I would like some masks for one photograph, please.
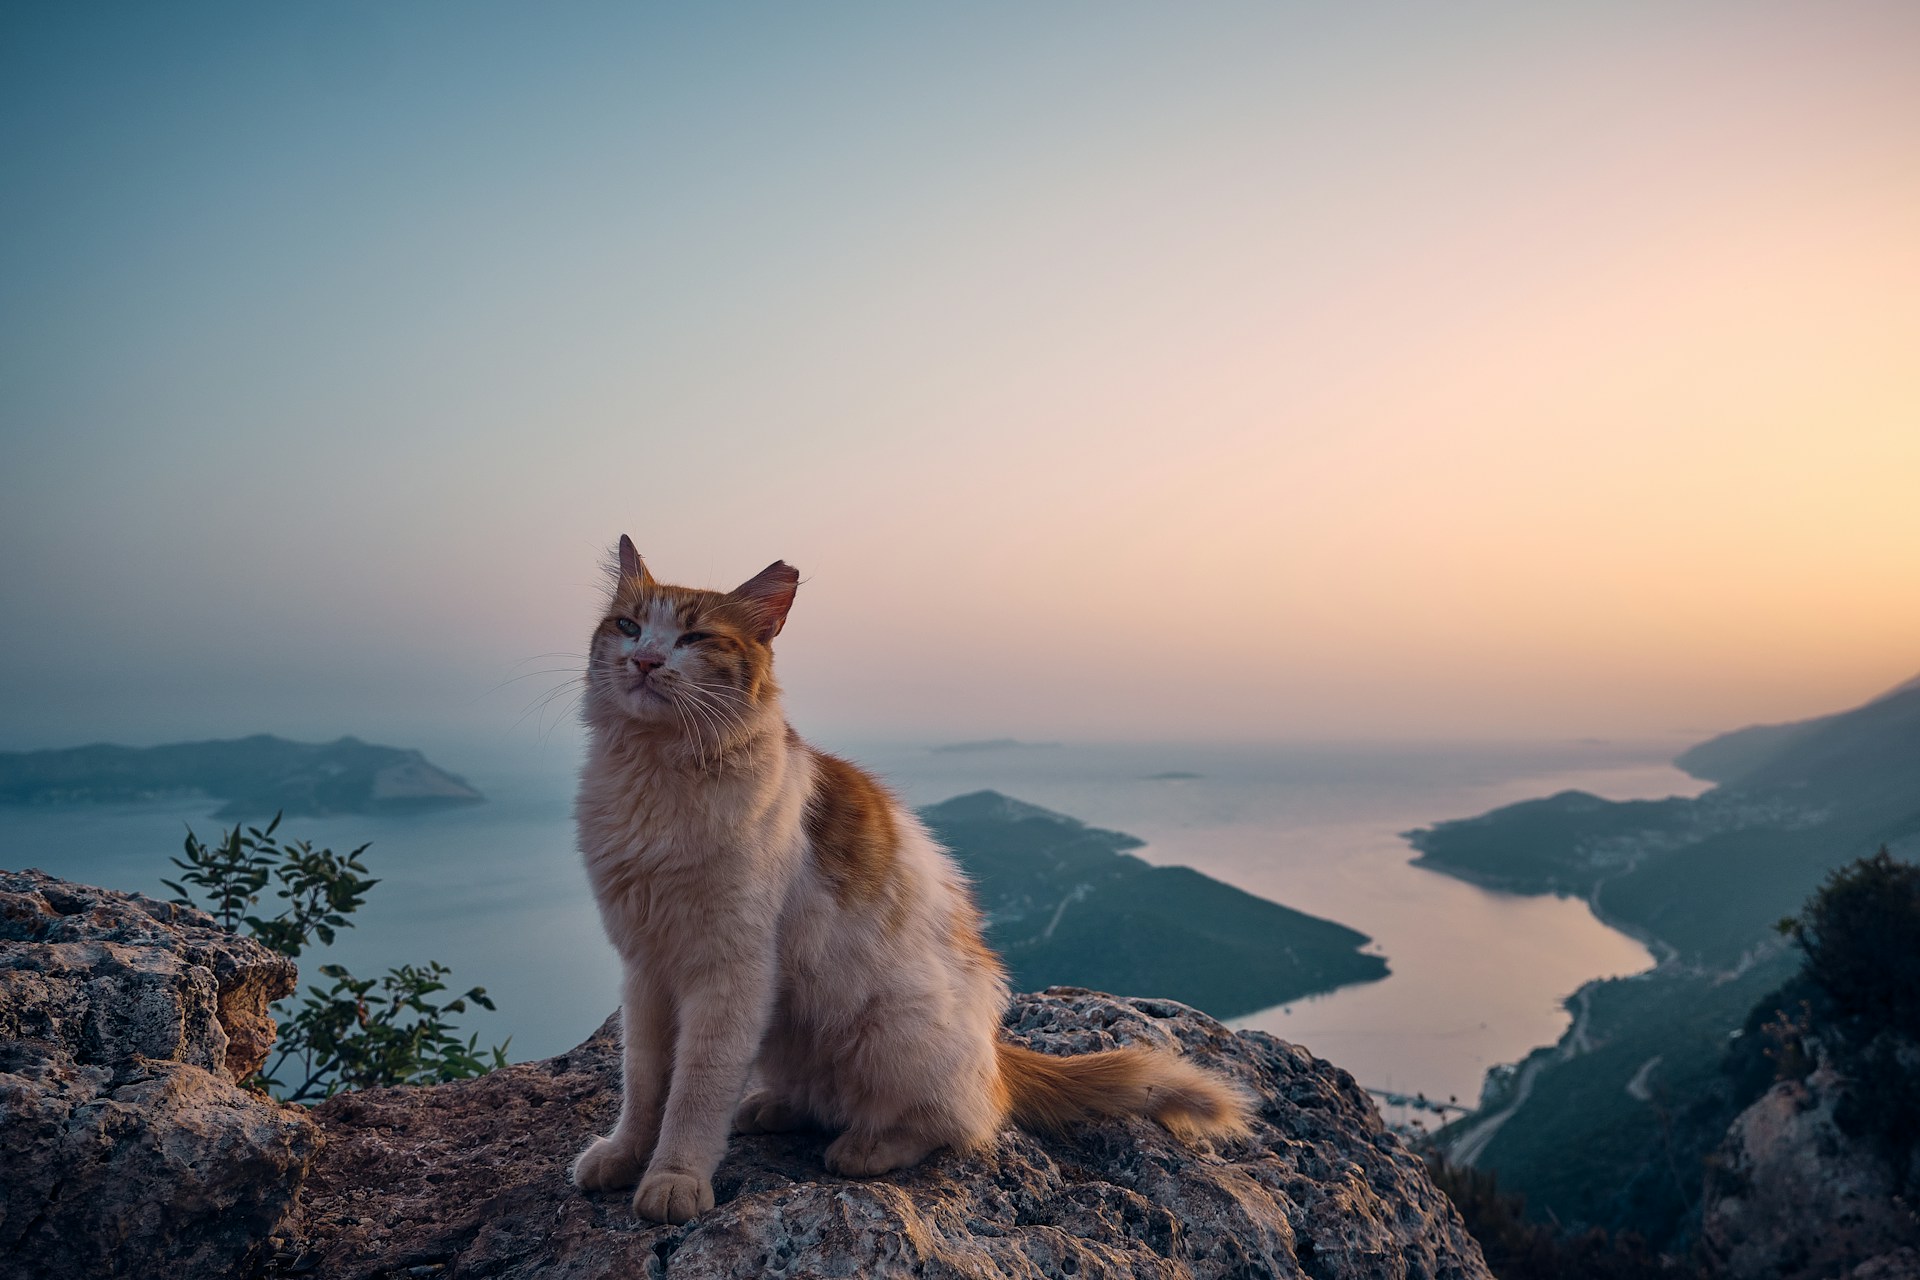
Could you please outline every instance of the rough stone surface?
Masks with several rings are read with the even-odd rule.
[[[1849,1273],[1849,1280],[1920,1280],[1920,1250],[1908,1247],[1902,1247],[1862,1264]]]
[[[1915,1247],[1920,1247],[1920,1220],[1912,1206],[1895,1195],[1891,1170],[1843,1133],[1833,1118],[1843,1085],[1830,1069],[1822,1067],[1802,1082],[1780,1082],[1736,1118],[1710,1167],[1702,1209],[1702,1238],[1730,1280],[1820,1280],[1847,1275],[1863,1280],[1920,1280]]]
[[[0,872],[0,1206],[0,1253],[12,1277],[220,1275],[263,1255],[264,1243],[284,1217],[317,1141],[308,1116],[235,1086],[266,1058],[275,1036],[269,1005],[293,989],[295,966],[266,948],[223,931],[206,914],[146,898],[71,884],[36,871]]]
[[[529,1277],[665,1276],[1242,1277],[1488,1277],[1479,1249],[1416,1159],[1380,1123],[1371,1102],[1346,1074],[1264,1033],[1234,1033],[1183,1005],[1062,990],[1017,999],[1006,1024],[1014,1037],[1043,1050],[1078,1052],[1129,1043],[1176,1045],[1244,1082],[1261,1100],[1256,1134],[1209,1151],[1187,1148],[1150,1122],[1105,1122],[1061,1140],[1008,1131],[995,1149],[972,1157],[939,1154],[917,1169],[862,1182],[825,1173],[822,1134],[736,1137],[716,1179],[717,1208],[684,1227],[652,1227],[631,1219],[628,1192],[585,1194],[568,1185],[564,1168],[590,1135],[608,1128],[617,1109],[618,1061],[612,1022],[571,1053],[434,1088],[372,1090],[333,1098],[314,1112],[328,1139],[308,1178],[293,1242],[275,1258],[271,1274],[349,1278],[414,1275]]]
[[[617,1050],[611,1023],[570,1053],[453,1084],[344,1094],[308,1113],[236,1087],[272,1045],[271,1001],[293,988],[293,965],[188,908],[62,882],[36,872],[0,872],[0,1268],[10,1277],[195,1276],[444,1277],[732,1276],[1415,1277],[1485,1280],[1488,1271],[1457,1215],[1346,1074],[1261,1033],[1235,1034],[1183,1005],[1065,990],[1017,999],[1006,1021],[1011,1035],[1041,1050],[1077,1052],[1140,1042],[1180,1048],[1243,1082],[1261,1101],[1252,1138],[1194,1150],[1147,1121],[1095,1124],[1061,1139],[1008,1131],[993,1150],[967,1157],[942,1153],[917,1169],[866,1182],[832,1177],[822,1168],[823,1134],[736,1138],[716,1180],[717,1208],[682,1228],[633,1221],[626,1192],[585,1195],[567,1183],[565,1167],[591,1134],[609,1127],[619,1102]]]

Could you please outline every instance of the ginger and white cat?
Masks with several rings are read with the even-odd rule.
[[[1172,1055],[1136,1047],[1064,1058],[1032,1052],[999,1037],[1008,990],[1002,965],[982,941],[980,918],[962,874],[911,813],[859,767],[808,746],[784,720],[769,649],[795,597],[799,574],[781,561],[725,594],[659,584],[624,536],[607,609],[591,640],[584,709],[591,739],[576,806],[578,840],[607,932],[623,963],[623,1100],[616,1126],[580,1153],[571,1176],[584,1189],[637,1185],[636,1214],[678,1224],[713,1206],[712,1178],[732,1129],[755,1133],[816,1125],[839,1132],[824,1154],[829,1170],[857,1177],[913,1165],[940,1147],[978,1148],[1009,1122],[1047,1129],[1097,1115],[1145,1114],[1185,1137],[1243,1132],[1248,1102],[1233,1085]]]

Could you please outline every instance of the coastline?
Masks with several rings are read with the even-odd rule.
[[[1561,1001],[1573,1018],[1556,1042],[1539,1046],[1519,1060],[1490,1067],[1481,1093],[1482,1105],[1435,1131],[1431,1137],[1450,1162],[1471,1168],[1503,1125],[1529,1101],[1540,1072],[1553,1063],[1572,1061],[1592,1048],[1589,1026],[1593,992],[1603,983],[1617,978],[1593,978],[1583,983]],[[1631,978],[1652,978],[1679,967],[1679,952],[1671,944],[1646,929],[1612,916],[1600,904],[1601,892],[1612,877],[1598,882],[1585,894],[1557,888],[1520,888],[1518,880],[1456,867],[1422,853],[1408,862],[1489,891],[1528,897],[1549,896],[1583,901],[1596,921],[1645,948],[1654,962]],[[1490,1109],[1486,1102],[1498,1073],[1510,1077]]]
[[[858,753],[918,807],[986,787],[1149,841],[1144,861],[1185,866],[1271,902],[1355,929],[1391,960],[1385,979],[1348,982],[1234,1022],[1271,1031],[1393,1093],[1475,1103],[1489,1065],[1518,1059],[1564,1030],[1563,995],[1594,975],[1643,969],[1646,950],[1575,904],[1511,893],[1487,894],[1431,867],[1414,868],[1398,832],[1434,814],[1466,813],[1521,797],[1540,785],[1588,785],[1613,794],[1648,794],[1673,783],[1650,762],[1592,772],[1576,757],[1545,778],[1534,755],[1426,746],[1387,753],[1190,744],[1065,745],[1036,753],[935,755],[923,747]],[[468,1028],[496,1041],[512,1034],[515,1057],[564,1052],[617,1002],[617,965],[605,945],[572,841],[573,761],[568,751],[481,751],[430,741],[429,751],[489,796],[489,804],[431,812],[287,818],[283,832],[342,850],[373,841],[368,862],[383,886],[339,944],[341,962],[360,970],[432,955],[496,998],[500,1012],[475,1011]],[[185,825],[211,837],[217,800],[0,811],[0,845],[15,862],[87,882],[158,893]],[[1175,768],[1204,775],[1175,785],[1141,783],[1142,776]],[[505,931],[528,942],[509,964],[493,941]]]

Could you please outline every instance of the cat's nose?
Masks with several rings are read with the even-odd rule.
[[[636,653],[628,656],[628,661],[640,674],[648,674],[664,665],[664,657],[651,653]]]

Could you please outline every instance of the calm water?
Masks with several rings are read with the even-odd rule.
[[[834,744],[882,772],[916,805],[987,786],[1148,840],[1147,860],[1190,865],[1247,890],[1367,932],[1394,969],[1388,979],[1247,1017],[1237,1024],[1272,1030],[1347,1068],[1370,1087],[1475,1100],[1485,1069],[1556,1039],[1568,1021],[1560,1002],[1586,979],[1640,971],[1652,962],[1643,947],[1599,923],[1580,901],[1495,894],[1412,866],[1398,831],[1575,785],[1615,798],[1696,793],[1702,785],[1669,767],[1655,751],[1603,746],[1308,748],[1189,746],[1056,746],[945,754],[922,746]],[[574,852],[568,815],[575,753],[560,744],[480,752],[467,745],[424,746],[433,761],[468,778],[491,798],[485,806],[434,814],[289,820],[283,833],[342,849],[372,841],[367,863],[383,881],[329,956],[360,972],[433,957],[451,965],[460,983],[486,985],[500,1010],[466,1020],[487,1041],[511,1036],[515,1059],[556,1054],[583,1039],[617,1003],[614,967]],[[218,830],[210,803],[0,812],[0,867],[36,866],[67,878],[168,896],[160,885],[188,824],[210,839]],[[1179,771],[1200,777],[1159,781],[1151,775]]]

